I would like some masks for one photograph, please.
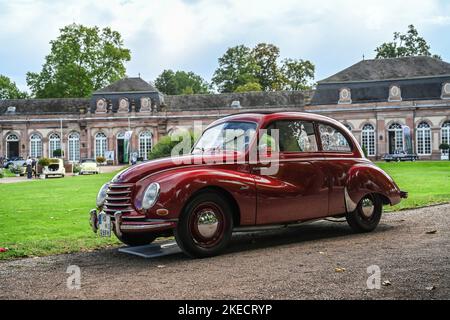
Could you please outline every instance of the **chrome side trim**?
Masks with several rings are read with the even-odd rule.
[[[348,213],[353,212],[357,207],[357,203],[354,202],[350,197],[348,193],[347,187],[345,187],[344,190],[345,201],[346,209]]]
[[[160,223],[162,224],[143,225],[131,225],[125,224],[121,226],[121,230],[124,231],[142,231],[151,230],[159,228],[171,226],[173,224],[169,223]]]

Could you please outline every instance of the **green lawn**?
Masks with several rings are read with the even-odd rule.
[[[89,176],[68,177],[61,179],[36,180],[11,184],[0,184],[0,247],[6,247],[11,249],[5,253],[0,253],[0,259],[45,255],[89,250],[119,244],[115,238],[107,239],[101,239],[94,235],[89,226],[88,213],[95,205],[96,194],[103,183],[111,179],[114,173]],[[403,201],[400,205],[386,209],[392,211],[446,202],[450,202],[450,162],[376,163],[390,174],[402,189],[409,192],[409,199]]]
[[[110,239],[101,239],[95,236],[89,225],[89,210],[95,207],[95,201],[97,193],[102,184],[111,179],[114,173],[97,175],[47,179],[9,184],[0,184],[0,247],[6,247],[11,250],[0,254],[0,259],[15,257],[37,256],[86,250],[102,247],[118,243],[114,237]]]
[[[393,162],[389,163],[381,162],[375,163],[388,173],[395,181],[402,190],[410,192],[407,200],[403,200],[400,204],[391,208],[386,207],[386,211],[394,211],[403,209],[420,207],[435,204],[450,202],[450,161],[421,161],[417,162],[405,162],[397,163]]]

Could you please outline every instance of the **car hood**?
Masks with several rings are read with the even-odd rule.
[[[166,170],[182,167],[187,167],[201,164],[220,163],[226,159],[224,153],[219,155],[188,155],[176,157],[171,157],[154,160],[143,163],[127,168],[116,175],[111,182],[116,183],[135,183],[152,174]]]

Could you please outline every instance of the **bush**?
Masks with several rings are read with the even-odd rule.
[[[38,164],[42,167],[48,167],[46,166],[50,165],[51,162],[49,158],[40,158],[38,162]]]
[[[4,174],[5,176],[4,171],[1,167],[0,170],[0,179],[3,178],[4,178]]]
[[[368,156],[367,150],[365,146],[363,146],[361,147],[365,157],[367,158]]]
[[[98,156],[97,158],[96,156],[96,162],[100,164],[104,163],[106,160],[106,158],[102,156]]]
[[[19,165],[14,165],[10,167],[10,172],[17,175],[17,174],[21,174],[22,173],[21,166]]]
[[[81,166],[78,164],[74,164],[73,167],[73,171],[74,175],[76,173],[80,173],[81,171]]]
[[[172,149],[181,141],[181,137],[177,140],[172,141],[172,137],[170,136],[165,136],[161,138],[157,144],[155,144],[149,154],[148,159],[151,160],[171,156]],[[192,146],[195,140],[193,132],[189,131],[189,135],[191,139],[191,146]]]

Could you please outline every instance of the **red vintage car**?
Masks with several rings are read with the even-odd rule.
[[[400,190],[391,177],[365,157],[358,143],[345,126],[330,118],[312,114],[291,112],[287,113],[253,113],[232,115],[216,121],[210,125],[187,155],[151,161],[131,167],[119,173],[98,192],[97,207],[89,213],[93,231],[109,237],[112,231],[124,243],[131,246],[148,245],[158,237],[173,235],[181,249],[190,257],[209,257],[220,253],[228,244],[234,231],[249,231],[294,225],[307,221],[332,217],[345,217],[354,232],[370,232],[378,226],[384,205],[396,205],[408,194]]]

